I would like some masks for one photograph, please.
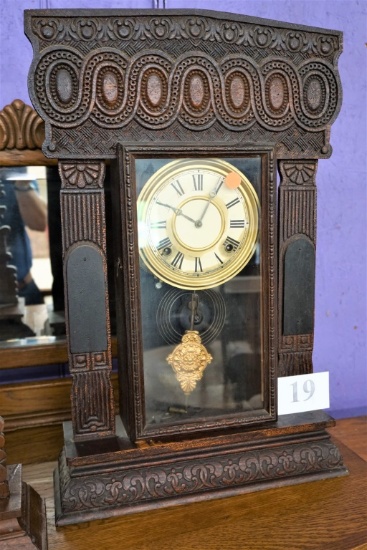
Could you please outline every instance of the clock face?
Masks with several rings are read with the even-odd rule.
[[[259,205],[257,195],[252,185],[240,171],[228,162],[218,159],[184,159],[171,162],[156,172],[145,184],[138,198],[139,251],[145,266],[160,280],[181,289],[204,289],[220,285],[237,275],[251,259],[256,246],[259,221]]]

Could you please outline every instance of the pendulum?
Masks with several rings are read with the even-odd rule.
[[[191,317],[190,330],[186,331],[182,338],[181,343],[177,345],[171,354],[167,357],[167,361],[171,366],[175,373],[177,379],[184,393],[188,396],[195,388],[197,383],[202,377],[207,365],[211,363],[212,359],[211,355],[201,343],[199,332],[194,330],[194,323],[198,308],[198,296],[196,292],[192,294],[191,301],[189,305],[191,310]]]

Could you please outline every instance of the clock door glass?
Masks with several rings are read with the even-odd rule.
[[[147,433],[163,427],[189,425],[225,416],[240,416],[242,420],[252,422],[262,417],[267,406],[268,390],[262,339],[262,279],[261,204],[262,160],[261,154],[238,158],[135,158],[135,172],[137,191],[137,217],[139,252],[145,417]]]

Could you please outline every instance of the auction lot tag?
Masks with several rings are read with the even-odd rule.
[[[316,373],[278,378],[278,415],[289,414],[317,410],[326,409],[330,407],[329,389],[329,372]]]

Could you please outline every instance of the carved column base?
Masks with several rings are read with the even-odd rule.
[[[282,416],[274,425],[245,432],[211,438],[203,438],[187,441],[134,445],[127,438],[119,421],[117,436],[104,444],[104,449],[94,441],[78,446],[72,442],[69,422],[65,426],[65,444],[55,476],[56,525],[63,525],[139,512],[159,507],[181,504],[205,499],[222,498],[241,493],[344,475],[348,473],[338,449],[331,440],[325,429],[336,423],[325,413],[319,412]]]
[[[30,486],[22,481],[22,473],[21,464],[7,466],[9,489],[10,494],[9,497],[0,499],[0,548],[3,550],[24,550],[32,549],[47,550],[47,537],[46,514],[45,506],[44,502],[37,492]]]

